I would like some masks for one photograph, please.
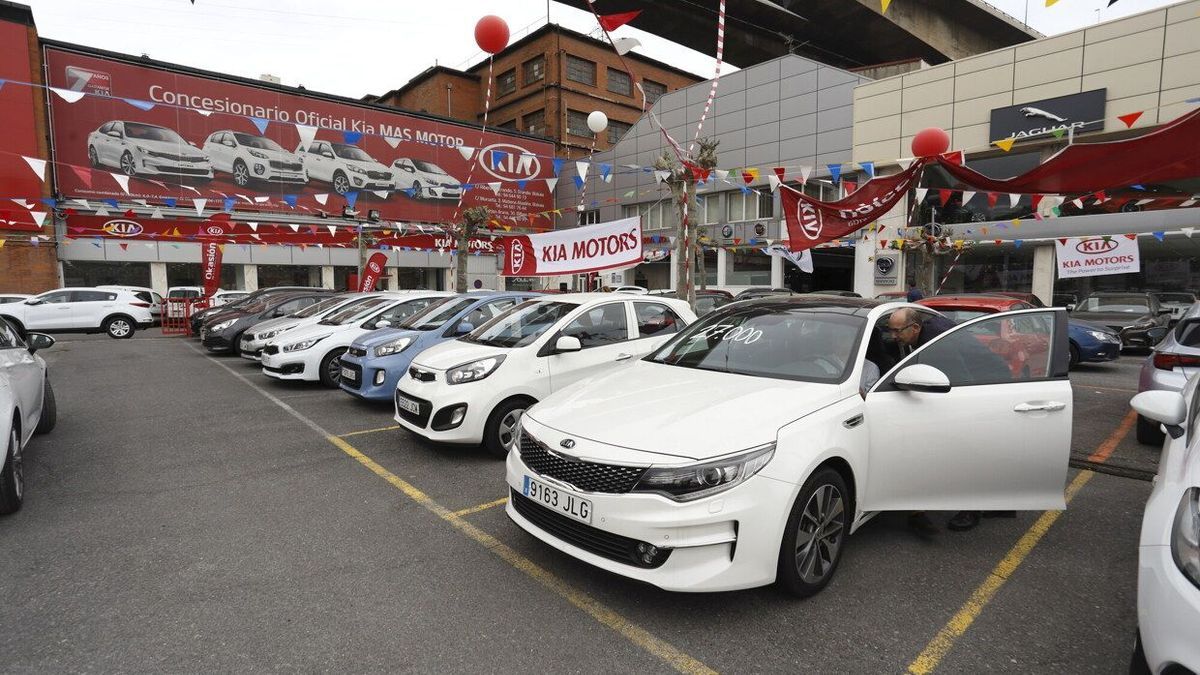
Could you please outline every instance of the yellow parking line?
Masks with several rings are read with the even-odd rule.
[[[454,515],[460,517],[473,514],[479,512],[498,506],[503,505],[507,502],[507,498],[505,497],[493,501],[467,508],[454,512]]]
[[[397,430],[401,428],[399,425],[394,425],[390,426],[364,430],[346,433],[339,436],[343,438],[366,434],[386,431]]]

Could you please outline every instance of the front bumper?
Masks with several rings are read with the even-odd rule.
[[[1139,629],[1150,672],[1158,673],[1173,665],[1183,666],[1193,672],[1200,672],[1200,642],[1197,638],[1197,628],[1200,624],[1200,590],[1189,581],[1176,566],[1169,545],[1140,546],[1137,602]]]
[[[264,375],[277,379],[286,380],[301,380],[314,381],[318,379],[315,367],[310,367],[300,353],[284,353],[268,354],[264,352],[261,356],[262,371]]]
[[[1149,331],[1158,327],[1158,325],[1146,327],[1111,327],[1118,332],[1118,334],[1121,339],[1122,348],[1153,348],[1156,343],[1149,335]]]
[[[211,166],[208,162],[182,162],[152,157],[142,157],[137,163],[138,174],[159,175],[196,178],[213,178],[213,172]]]
[[[375,401],[393,400],[398,381],[407,373],[411,358],[403,353],[381,358],[370,358],[362,356],[354,356],[348,352],[339,359],[344,370],[339,385],[346,392],[363,399]]]
[[[216,333],[212,333],[202,328],[201,335],[201,344],[208,351],[221,353],[234,351],[236,346],[234,339],[236,337],[232,331],[227,330]]]
[[[389,180],[372,178],[361,174],[352,173],[348,173],[347,176],[352,187],[357,190],[384,190],[391,191],[395,185]]]
[[[461,186],[443,187],[445,186],[430,186],[424,189],[428,196],[432,198],[443,199],[458,199],[462,194],[462,190]]]
[[[447,385],[443,382],[423,382],[415,380],[406,373],[400,376],[397,387],[392,390],[393,402],[396,395],[403,395],[419,404],[420,413],[415,415],[394,406],[394,418],[400,426],[430,440],[444,443],[477,445],[482,442],[487,419],[496,403],[494,390],[487,386],[478,386],[487,382]],[[466,413],[461,423],[453,429],[433,430],[433,420],[438,417],[438,413],[460,405],[466,405]],[[443,378],[445,373],[440,371],[434,377]]]
[[[1118,342],[1102,342],[1098,340],[1094,340],[1090,343],[1079,343],[1078,346],[1079,357],[1081,362],[1103,362],[1115,360],[1120,357],[1121,349],[1121,344]]]

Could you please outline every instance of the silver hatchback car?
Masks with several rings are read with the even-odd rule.
[[[1200,372],[1200,302],[1195,302],[1183,313],[1177,324],[1158,341],[1151,354],[1144,362],[1140,373],[1138,392],[1163,390],[1181,392],[1189,378]],[[1139,415],[1137,425],[1137,440],[1141,443],[1161,446],[1163,435],[1160,425]],[[1167,331],[1162,328],[1157,328],[1152,331]]]

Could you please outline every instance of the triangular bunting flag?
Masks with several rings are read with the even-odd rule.
[[[164,217],[161,208],[155,207],[151,214],[151,219],[163,219]]]
[[[1005,152],[1010,152],[1015,143],[1015,138],[1011,137],[1009,138],[1003,139],[991,142],[991,143]]]
[[[247,222],[246,224],[253,232],[257,232],[258,227],[258,223],[256,222]]]
[[[869,161],[867,162],[860,162],[859,165],[867,174],[869,178],[875,178],[875,163]]]
[[[361,139],[363,134],[360,132],[348,130],[343,130],[343,140],[346,145],[356,145]]]
[[[641,12],[641,10],[635,10],[626,12],[603,15],[597,15],[599,25],[607,32],[611,32],[635,19]]]
[[[25,156],[21,156],[24,160],[39,178],[40,180],[45,181],[45,168],[48,160]]]
[[[1021,195],[1017,194],[1009,193],[1010,208],[1014,208],[1018,205]]]
[[[31,211],[30,214],[35,222],[39,227],[43,227],[47,214],[46,212],[36,211]]]
[[[575,164],[578,176],[582,179],[586,180],[586,178],[590,165],[588,162],[580,161],[576,161]]]
[[[881,0],[881,13],[886,14],[892,0]]]
[[[550,192],[552,192],[555,190],[558,180],[557,176],[554,178],[548,178],[544,179],[547,187]]]
[[[308,146],[314,141],[317,130],[318,127],[300,124],[295,124],[295,128],[300,140],[300,145],[301,149],[307,150]]]
[[[201,198],[194,198],[192,201],[198,217],[203,217],[203,212],[208,200]]]
[[[123,251],[127,251],[128,249],[128,243],[124,242],[119,242],[119,246]]]
[[[337,227],[334,225],[330,225],[326,226],[331,236],[336,236]]]
[[[925,199],[928,192],[928,188],[915,188],[915,195],[918,203],[923,203]]]
[[[356,203],[359,193],[356,191],[351,191],[344,194],[346,200],[349,207],[353,209]]]
[[[1143,111],[1118,116],[1117,118],[1126,125],[1127,128],[1131,128],[1139,119],[1143,115]]]
[[[948,205],[954,191],[949,189],[939,189],[938,193],[942,204],[944,206]]]
[[[988,192],[987,195],[987,201],[989,208],[994,208],[998,200],[998,193]],[[964,202],[965,204],[965,197]]]
[[[324,206],[327,202],[328,198],[328,193],[319,193],[313,195],[314,199],[320,204]]]
[[[381,200],[386,200],[389,196],[389,192],[384,190],[373,190],[372,193]]]
[[[898,165],[902,171],[907,170],[912,164],[916,160],[913,158],[905,158],[897,160]]]
[[[259,117],[250,116],[249,120],[250,119],[257,129],[260,135],[263,135],[268,127],[269,123],[267,119]]]
[[[1061,127],[1057,127],[1051,130],[1052,135],[1057,139],[1061,140],[1065,134],[1065,130]]]
[[[656,170],[654,174],[656,182],[660,184],[667,180],[670,176],[670,172],[666,170]]]
[[[1179,229],[1190,239],[1195,230],[1195,228],[1189,227],[1183,227]]]
[[[494,192],[494,194],[498,195],[502,185],[498,180],[494,182],[490,182],[486,185]]]
[[[121,174],[114,173],[110,173],[114,180],[119,184],[123,191],[127,194],[129,193],[129,176]]]
[[[976,192],[972,191],[962,191],[962,200],[961,202],[964,206],[975,196]],[[991,193],[989,193],[989,205],[994,205],[994,202],[991,197]]]
[[[465,146],[458,146],[457,150],[458,150],[464,161],[471,161],[475,149],[472,147],[463,145]]]
[[[807,166],[803,165],[799,167],[800,175],[801,176],[800,180],[802,184],[807,183],[813,169],[813,166]]]
[[[828,164],[827,167],[830,173],[831,180],[834,184],[838,184],[840,180],[841,172],[841,164]]]
[[[619,55],[624,55],[634,48],[642,45],[639,41],[633,38],[625,37],[616,39],[613,43],[614,48]]]
[[[771,192],[773,192],[777,190],[781,183],[780,179],[776,175],[772,174],[768,176],[768,180]]]
[[[69,165],[72,171],[84,186],[90,189],[92,186],[92,173],[90,169],[85,167],[73,165]]]
[[[390,147],[394,149],[398,147],[398,145],[401,140],[400,138],[392,136],[384,136],[384,140]]]
[[[723,181],[728,179],[729,171],[720,169],[714,169],[714,172],[718,180],[722,180]]]
[[[54,87],[50,87],[51,91],[68,103],[75,103],[84,97],[85,93],[81,91],[75,91]]]

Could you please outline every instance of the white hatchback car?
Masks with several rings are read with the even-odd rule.
[[[337,194],[361,190],[390,190],[394,188],[393,171],[376,160],[362,149],[354,145],[325,141],[313,141],[306,150],[301,145],[297,150],[309,178],[330,183]]]
[[[227,130],[213,132],[205,141],[203,149],[210,157],[214,170],[230,174],[235,184],[240,187],[247,187],[254,181],[280,183],[305,184],[307,180],[302,161],[296,154],[288,151],[269,138],[263,136]]]
[[[710,592],[748,588],[776,582],[795,595],[808,596],[820,591],[834,575],[848,535],[880,511],[1063,509],[1072,426],[1072,391],[1068,376],[1069,349],[1065,309],[1043,309],[987,315],[952,328],[907,355],[882,331],[891,313],[905,307],[917,314],[905,328],[935,313],[916,306],[828,296],[774,297],[734,303],[707,315],[645,359],[562,390],[529,409],[521,419],[517,448],[507,456],[508,514],[521,528],[562,552],[606,570],[669,590]],[[997,337],[1018,329],[1045,348],[1021,363]]]
[[[455,294],[450,292],[383,292],[347,305],[321,319],[315,324],[291,330],[267,342],[261,353],[262,372],[275,379],[317,381],[328,387],[338,387],[342,371],[340,359],[354,340],[369,331],[398,324],[403,320],[425,309],[440,299]]]
[[[0,319],[0,437],[3,441],[3,456],[0,460],[0,516],[18,511],[23,501],[25,487],[22,460],[23,450],[35,433],[40,434],[49,432],[56,424],[56,405],[45,361],[34,352],[54,345],[54,339],[45,334],[29,333],[24,339],[6,320]]]
[[[395,189],[403,190],[412,189],[414,198],[458,199],[462,193],[462,184],[435,163],[405,158],[398,158],[391,163],[394,175],[393,181]]]
[[[31,330],[58,332],[106,333],[113,338],[123,339],[132,337],[136,329],[152,327],[154,319],[150,312],[151,305],[129,291],[112,288],[84,288],[61,288],[43,293],[21,302],[0,305],[0,315],[7,317],[22,331]]]
[[[613,370],[649,353],[697,318],[685,301],[594,293],[567,294],[524,302],[463,337],[436,345],[415,356],[407,377],[400,378],[395,395],[395,418],[403,428],[434,441],[477,445],[481,443],[500,458],[515,444],[514,429],[524,410],[559,389],[583,379]]]
[[[117,168],[126,176],[166,176],[190,178],[210,179],[214,176],[208,155],[170,128],[138,122],[122,121],[109,121],[89,134],[87,140],[89,161],[93,167],[109,166]]]
[[[1144,512],[1139,545],[1138,596],[1137,600],[1138,638],[1129,672],[1173,673],[1200,672],[1200,509],[1200,378],[1192,376],[1182,391],[1148,391],[1135,395],[1130,404],[1142,417],[1164,426],[1168,432],[1151,493]]]
[[[353,302],[369,297],[369,294],[354,293],[332,296],[292,314],[260,322],[244,332],[238,346],[240,357],[257,361],[261,360],[261,352],[268,342],[290,330],[315,324],[326,316],[335,312]]]

